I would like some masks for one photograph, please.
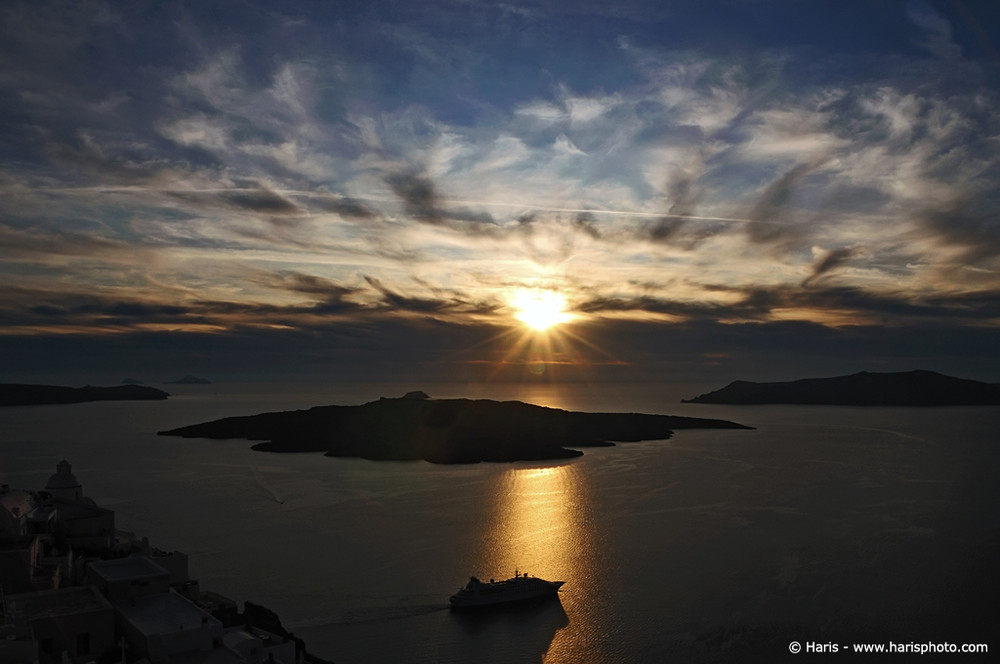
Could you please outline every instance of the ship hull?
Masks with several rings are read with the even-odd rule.
[[[564,581],[551,582],[533,577],[519,577],[499,582],[483,583],[470,581],[469,585],[459,591],[449,599],[452,610],[480,610],[515,604],[521,604],[542,601],[558,597],[558,592]]]

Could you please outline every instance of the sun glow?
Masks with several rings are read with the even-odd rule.
[[[509,289],[498,296],[506,299],[506,314],[522,325],[504,324],[496,336],[485,343],[496,344],[497,356],[488,362],[494,365],[494,376],[513,376],[512,371],[522,380],[533,382],[542,379],[552,382],[582,379],[590,369],[598,365],[621,364],[618,360],[587,338],[586,316],[571,312],[567,297],[554,288],[536,287]]]
[[[566,310],[567,303],[564,296],[553,291],[523,289],[515,292],[511,300],[511,304],[516,311],[516,318],[532,329],[538,331],[545,331],[556,325],[567,322],[573,318]]]

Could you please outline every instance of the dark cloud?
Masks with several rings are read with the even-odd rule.
[[[460,222],[470,222],[462,227],[466,231],[476,235],[488,234],[497,236],[499,229],[494,227],[496,222],[491,214],[485,211],[479,211],[465,207],[458,207],[456,208],[449,208],[444,211],[447,219]]]
[[[471,210],[467,208],[443,208],[434,183],[427,177],[411,172],[402,172],[386,176],[385,181],[404,204],[404,208],[408,216],[423,223],[444,226],[471,236],[498,235],[500,230],[495,224],[493,217],[488,212]]]
[[[126,330],[150,323],[178,325],[206,324],[229,328],[244,325],[285,325],[301,329],[315,324],[315,317],[362,317],[392,313],[436,315],[457,314],[493,314],[497,308],[497,303],[472,301],[455,292],[432,288],[433,297],[416,297],[403,294],[387,287],[374,277],[366,277],[366,281],[379,295],[379,300],[366,305],[353,299],[363,294],[361,289],[346,286],[313,275],[285,273],[255,279],[259,283],[276,289],[308,296],[309,302],[284,305],[237,301],[193,300],[180,304],[140,300],[123,301],[85,294],[42,292],[22,288],[4,298],[2,319],[9,325],[45,325],[58,324],[68,327],[98,325],[119,326]]]
[[[849,247],[844,247],[830,251],[813,264],[811,273],[803,282],[804,286],[817,279],[823,275],[843,265],[855,255],[856,249]]]
[[[226,190],[215,192],[185,191],[171,190],[164,193],[173,198],[178,199],[199,208],[222,208],[247,212],[265,217],[286,217],[303,213],[301,209],[291,201],[265,187],[255,187],[250,188]]]
[[[356,288],[347,287],[328,279],[312,275],[295,272],[275,274],[273,279],[268,279],[263,282],[272,287],[318,297],[323,300],[341,299],[358,292]]]
[[[252,190],[241,190],[224,192],[219,195],[220,199],[234,207],[259,214],[272,215],[289,215],[296,214],[301,212],[297,206],[287,199],[265,188],[260,188]]]
[[[668,245],[675,248],[690,251],[694,250],[705,241],[724,231],[728,225],[723,223],[703,220],[694,220],[682,217],[672,216],[665,216],[639,226],[636,236],[641,239]]]
[[[322,316],[339,315],[364,312],[366,307],[350,299],[359,293],[360,289],[343,285],[331,280],[313,275],[293,272],[268,276],[260,281],[264,285],[274,288],[307,295],[316,300],[314,304],[304,306],[284,307],[272,313],[282,316],[289,316],[303,314],[313,314]]]
[[[784,310],[813,311],[818,315],[833,312],[856,317],[861,321],[877,320],[890,325],[926,321],[963,321],[968,323],[1000,316],[1000,289],[988,290],[957,296],[950,294],[916,296],[906,293],[877,293],[854,287],[831,287],[792,284],[785,286],[701,286],[707,290],[735,295],[738,299],[724,304],[705,301],[679,300],[651,295],[632,297],[610,297],[594,296],[576,304],[574,310],[596,315],[641,312],[675,317],[681,320],[755,320],[766,322],[776,312]]]
[[[776,287],[751,287],[732,289],[744,295],[742,301],[732,307],[734,312],[762,319],[770,312],[780,309],[812,310],[818,312],[852,312],[868,320],[875,319],[884,324],[894,325],[909,321],[953,321],[964,320],[969,323],[1000,316],[1000,290],[991,290],[956,297],[950,294],[933,296],[904,293],[876,293],[857,287],[802,287],[798,286]]]
[[[377,213],[360,202],[349,197],[337,196],[332,196],[328,197],[314,198],[309,203],[322,211],[335,213],[345,217],[360,219],[372,219],[378,217]]]
[[[665,192],[670,205],[667,214],[671,216],[690,216],[696,213],[697,205],[701,197],[701,193],[696,186],[697,178],[686,171],[681,169],[674,169],[667,183]]]
[[[19,257],[40,260],[48,256],[116,256],[123,257],[134,256],[143,250],[139,247],[94,234],[55,230],[42,231],[14,229],[0,225],[0,247],[7,258]]]
[[[290,327],[307,327],[319,319],[345,320],[352,316],[364,316],[384,309],[384,305],[366,306],[351,299],[359,290],[316,277],[294,273],[255,278],[255,282],[281,290],[309,295],[309,301],[295,304],[268,304],[260,302],[186,299],[182,302],[142,299],[123,300],[85,292],[48,291],[26,288],[8,288],[0,299],[0,324],[10,327],[61,327],[69,331],[81,332],[96,327],[130,334],[150,324],[170,326],[182,329],[197,325],[209,325],[223,330],[248,325],[282,325]]]
[[[5,336],[0,372],[7,378],[51,376],[74,383],[120,381],[122,376],[146,371],[153,381],[176,374],[178,366],[218,380],[289,378],[349,381],[394,380],[425,380],[538,379],[519,367],[500,367],[508,342],[496,326],[471,323],[456,324],[442,319],[398,317],[390,320],[321,321],[294,329],[239,325],[216,333],[136,332],[126,334]],[[1000,370],[1000,340],[994,328],[933,324],[831,328],[813,323],[788,321],[720,324],[706,319],[666,325],[660,322],[611,319],[591,323],[575,331],[588,342],[577,347],[579,362],[565,378],[592,381],[639,380],[699,383],[711,390],[738,378],[753,380],[786,380],[809,376],[838,375],[863,370],[897,371],[924,368],[969,378],[993,381]],[[590,358],[589,344],[603,351]]]
[[[656,242],[667,242],[678,235],[684,229],[686,222],[683,218],[673,216],[671,217],[662,217],[646,227],[646,230],[650,239]]]
[[[61,140],[55,139],[47,139],[44,150],[54,162],[72,168],[72,179],[98,180],[105,183],[109,181],[121,184],[131,184],[145,182],[160,174],[167,165],[162,160],[143,154],[144,151],[125,145],[111,145],[103,148],[94,137],[88,134],[65,137]]]
[[[149,318],[163,316],[174,317],[186,314],[187,310],[183,307],[165,304],[153,304],[141,302],[114,302],[106,306],[95,308],[102,314],[114,317],[127,318]],[[82,312],[89,313],[85,307]]]
[[[414,276],[412,280],[442,300],[447,300],[456,304],[465,313],[472,313],[484,316],[495,315],[502,305],[493,301],[472,301],[462,292],[456,289],[440,287],[429,281]]]
[[[697,207],[703,194],[697,183],[698,178],[684,169],[674,168],[669,175],[664,191],[666,199],[670,204],[665,215],[642,227],[640,234],[653,242],[666,244],[687,250],[693,250],[705,240],[717,233],[719,229],[703,221],[692,223],[690,218],[697,215]]]
[[[435,224],[442,223],[445,219],[438,206],[438,196],[434,186],[430,179],[413,173],[397,173],[385,176],[385,181],[396,195],[403,201],[405,210],[409,216],[419,221]]]
[[[384,306],[395,312],[425,314],[466,313],[491,313],[495,307],[490,304],[472,302],[463,298],[456,296],[444,298],[426,298],[403,295],[385,286],[379,279],[366,275],[364,280],[382,295]]]
[[[6,325],[31,326],[47,326],[58,325],[70,330],[75,326],[96,326],[127,329],[140,325],[156,323],[173,324],[206,324],[211,321],[199,307],[143,300],[120,300],[81,293],[51,292],[28,289],[18,289],[4,298],[2,317]]]
[[[712,317],[725,312],[718,307],[709,303],[683,301],[651,296],[642,296],[630,298],[593,296],[575,305],[574,310],[583,313],[600,314],[630,312],[642,312],[675,316],[685,319],[695,317]]]
[[[783,174],[766,187],[748,215],[750,221],[746,224],[745,229],[748,239],[756,244],[769,244],[779,248],[784,248],[800,241],[803,233],[801,226],[788,218],[785,214],[796,188],[802,179],[815,171],[822,164],[815,162],[807,162],[798,164]]]
[[[602,234],[596,223],[596,219],[592,213],[584,212],[577,215],[573,221],[573,226],[593,239],[598,240],[602,239]]]
[[[976,203],[968,200],[956,200],[947,204],[926,209],[918,214],[917,219],[923,226],[945,244],[961,248],[963,262],[974,264],[1000,256],[1000,205],[992,205],[987,201],[981,200]]]

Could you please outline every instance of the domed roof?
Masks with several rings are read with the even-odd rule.
[[[64,460],[57,465],[57,472],[50,477],[45,486],[45,490],[51,491],[53,490],[81,488],[81,485],[75,476],[71,471],[71,465],[68,461]]]

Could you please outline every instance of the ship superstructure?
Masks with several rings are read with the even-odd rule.
[[[484,582],[473,576],[466,585],[450,597],[450,604],[453,609],[474,608],[555,597],[565,581],[549,581],[516,571],[514,577],[505,580]]]

